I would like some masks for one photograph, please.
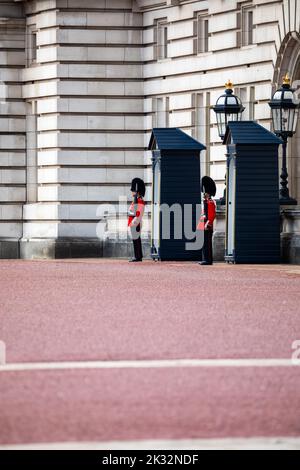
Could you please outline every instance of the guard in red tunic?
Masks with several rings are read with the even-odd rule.
[[[201,265],[213,265],[213,248],[212,244],[213,236],[213,226],[216,215],[216,206],[215,202],[212,198],[216,193],[216,185],[214,181],[209,177],[202,177],[202,191],[204,194],[202,206],[202,212],[199,223],[197,229],[204,232],[204,243],[202,251],[202,262],[198,263]]]
[[[133,199],[129,209],[128,218],[128,226],[130,230],[134,248],[134,256],[129,262],[141,262],[143,258],[143,255],[141,239],[142,219],[144,214],[145,204],[143,197],[145,196],[145,185],[144,181],[138,178],[132,179],[131,190]]]

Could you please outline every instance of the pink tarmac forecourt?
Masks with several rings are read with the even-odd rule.
[[[0,448],[73,443],[93,443],[141,441],[203,440],[238,439],[300,439],[300,365],[289,366],[295,341],[300,340],[300,266],[236,266],[220,263],[210,267],[201,267],[196,263],[155,263],[148,261],[133,265],[121,260],[87,260],[29,261],[2,260],[0,264],[0,341],[5,341],[7,370],[0,366]],[[191,361],[191,367],[179,361]],[[206,359],[215,367],[206,367]],[[225,363],[232,360],[231,368]]]

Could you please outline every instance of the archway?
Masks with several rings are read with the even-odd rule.
[[[289,74],[292,84],[299,82],[297,86],[298,91],[297,94],[300,99],[300,33],[293,32],[288,34],[283,41],[278,54],[276,62],[273,83],[273,92],[282,85],[282,77],[287,73]],[[299,206],[300,204],[300,120],[298,120],[297,129],[295,136],[289,140],[288,155],[288,163],[289,183],[290,195],[297,199]]]

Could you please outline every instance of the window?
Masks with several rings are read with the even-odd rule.
[[[253,43],[253,11],[252,9],[248,7],[244,7],[242,10],[242,44],[243,46],[252,45]]]
[[[209,51],[209,21],[208,17],[200,14],[197,17],[197,53],[204,53]]]
[[[168,58],[168,28],[167,19],[160,19],[162,20],[157,20],[156,23],[154,31],[154,38],[155,48],[154,55],[157,60],[163,60],[167,58]]]
[[[26,142],[27,140],[26,149],[26,179],[27,201],[29,203],[33,203],[37,202],[38,198],[38,184],[37,169],[37,127],[38,129],[37,120],[37,101],[27,102],[26,127]]]
[[[247,4],[247,5],[240,5],[240,11],[238,15],[238,27],[240,31],[239,34],[239,46],[246,46],[254,44],[254,39],[253,35],[254,31],[253,12],[253,8],[252,5]]]
[[[251,86],[249,92],[249,120],[255,120],[255,87],[253,86]]]
[[[201,175],[208,174],[209,170],[208,166],[210,157],[209,150],[210,152],[210,93],[208,92],[206,93],[196,93],[192,95],[192,136],[197,140],[203,144],[207,146],[207,150],[202,152],[201,153],[201,158],[200,163],[201,171]]]
[[[153,101],[153,127],[161,128],[165,128],[169,127],[169,98],[167,97],[160,97],[158,98],[154,98]]]
[[[35,26],[30,26],[27,31],[26,38],[27,61],[27,66],[29,66],[34,63],[36,62],[37,56],[37,32],[35,28]]]
[[[234,91],[236,95],[240,98],[245,108],[244,112],[242,114],[242,120],[255,120],[255,87],[251,86],[252,87],[236,87]]]
[[[35,62],[36,60],[37,42],[37,34],[36,32],[32,32],[31,39],[32,58],[32,62]]]
[[[206,110],[204,104],[204,97],[202,93],[198,93],[193,95],[193,108],[194,112],[193,121],[193,128],[192,135],[194,138],[202,143],[204,143],[206,139],[205,138],[206,115]]]

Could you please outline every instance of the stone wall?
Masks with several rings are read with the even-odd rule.
[[[34,103],[36,107],[36,164],[37,168],[36,189],[36,201],[33,195],[24,208],[24,229],[20,252],[24,257],[41,256],[48,242],[52,253],[52,240],[60,239],[61,251],[66,240],[66,257],[71,244],[75,251],[84,252],[87,241],[96,246],[95,257],[99,252],[97,245],[97,225],[102,212],[110,205],[116,206],[120,195],[127,198],[130,194],[128,184],[134,176],[144,177],[144,142],[143,119],[144,105],[142,47],[143,18],[141,13],[133,11],[131,0],[87,0],[83,3],[77,0],[26,1],[26,20],[28,34],[34,34],[37,46],[36,58],[23,72],[23,95],[27,103]],[[42,250],[37,249],[40,240]]]

